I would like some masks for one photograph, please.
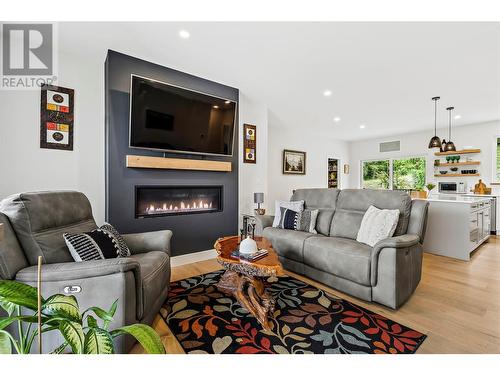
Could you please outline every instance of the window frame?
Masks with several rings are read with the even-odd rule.
[[[394,170],[393,171],[394,165],[394,160],[410,159],[415,158],[423,158],[425,162],[425,176],[424,187],[427,183],[427,179],[428,155],[424,154],[410,154],[412,155],[407,155],[395,157],[380,158],[370,159],[365,159],[360,161],[360,180],[359,187],[363,190],[363,165],[365,162],[384,161],[389,161],[389,187],[386,189],[381,188],[380,190],[394,190],[393,180]],[[498,137],[500,140],[500,134]],[[495,166],[496,164],[496,158],[495,160]],[[500,184],[500,179],[498,183]]]

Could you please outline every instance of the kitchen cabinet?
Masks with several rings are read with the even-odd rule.
[[[455,195],[437,195],[428,198],[429,204],[428,220],[425,240],[423,245],[424,251],[435,254],[465,260],[470,260],[471,253],[479,247],[483,243],[489,239],[491,226],[491,198],[480,198]]]

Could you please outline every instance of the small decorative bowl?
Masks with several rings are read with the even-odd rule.
[[[439,170],[440,174],[445,175],[443,174],[447,174],[447,171],[440,171]]]
[[[451,167],[450,170],[454,172],[457,172],[458,171],[458,167]]]

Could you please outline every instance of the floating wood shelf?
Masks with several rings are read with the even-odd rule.
[[[185,159],[177,158],[152,157],[148,156],[131,155],[126,155],[126,168],[141,168],[164,169],[189,170],[210,171],[227,172],[231,172],[232,168],[231,162],[208,160]]]
[[[469,149],[465,150],[461,150],[444,152],[437,152],[433,155],[438,156],[442,156],[455,155],[466,154],[479,153],[482,151],[479,149]]]
[[[480,161],[471,161],[467,162],[449,163],[439,163],[441,164],[435,166],[439,167],[451,167],[458,166],[475,165],[479,165],[480,163]]]
[[[478,173],[476,174],[436,174],[433,176],[438,177],[469,177],[480,176],[480,174]]]

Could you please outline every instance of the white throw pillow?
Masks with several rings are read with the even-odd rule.
[[[398,209],[394,210],[383,209],[379,209],[373,206],[370,206],[364,215],[357,236],[356,240],[373,247],[379,241],[393,236],[397,226],[400,212]]]
[[[275,215],[272,227],[278,227],[280,223],[281,215],[281,207],[287,208],[297,212],[302,212],[304,208],[304,200],[299,200],[301,201],[289,201],[291,202],[283,201],[275,201]]]

